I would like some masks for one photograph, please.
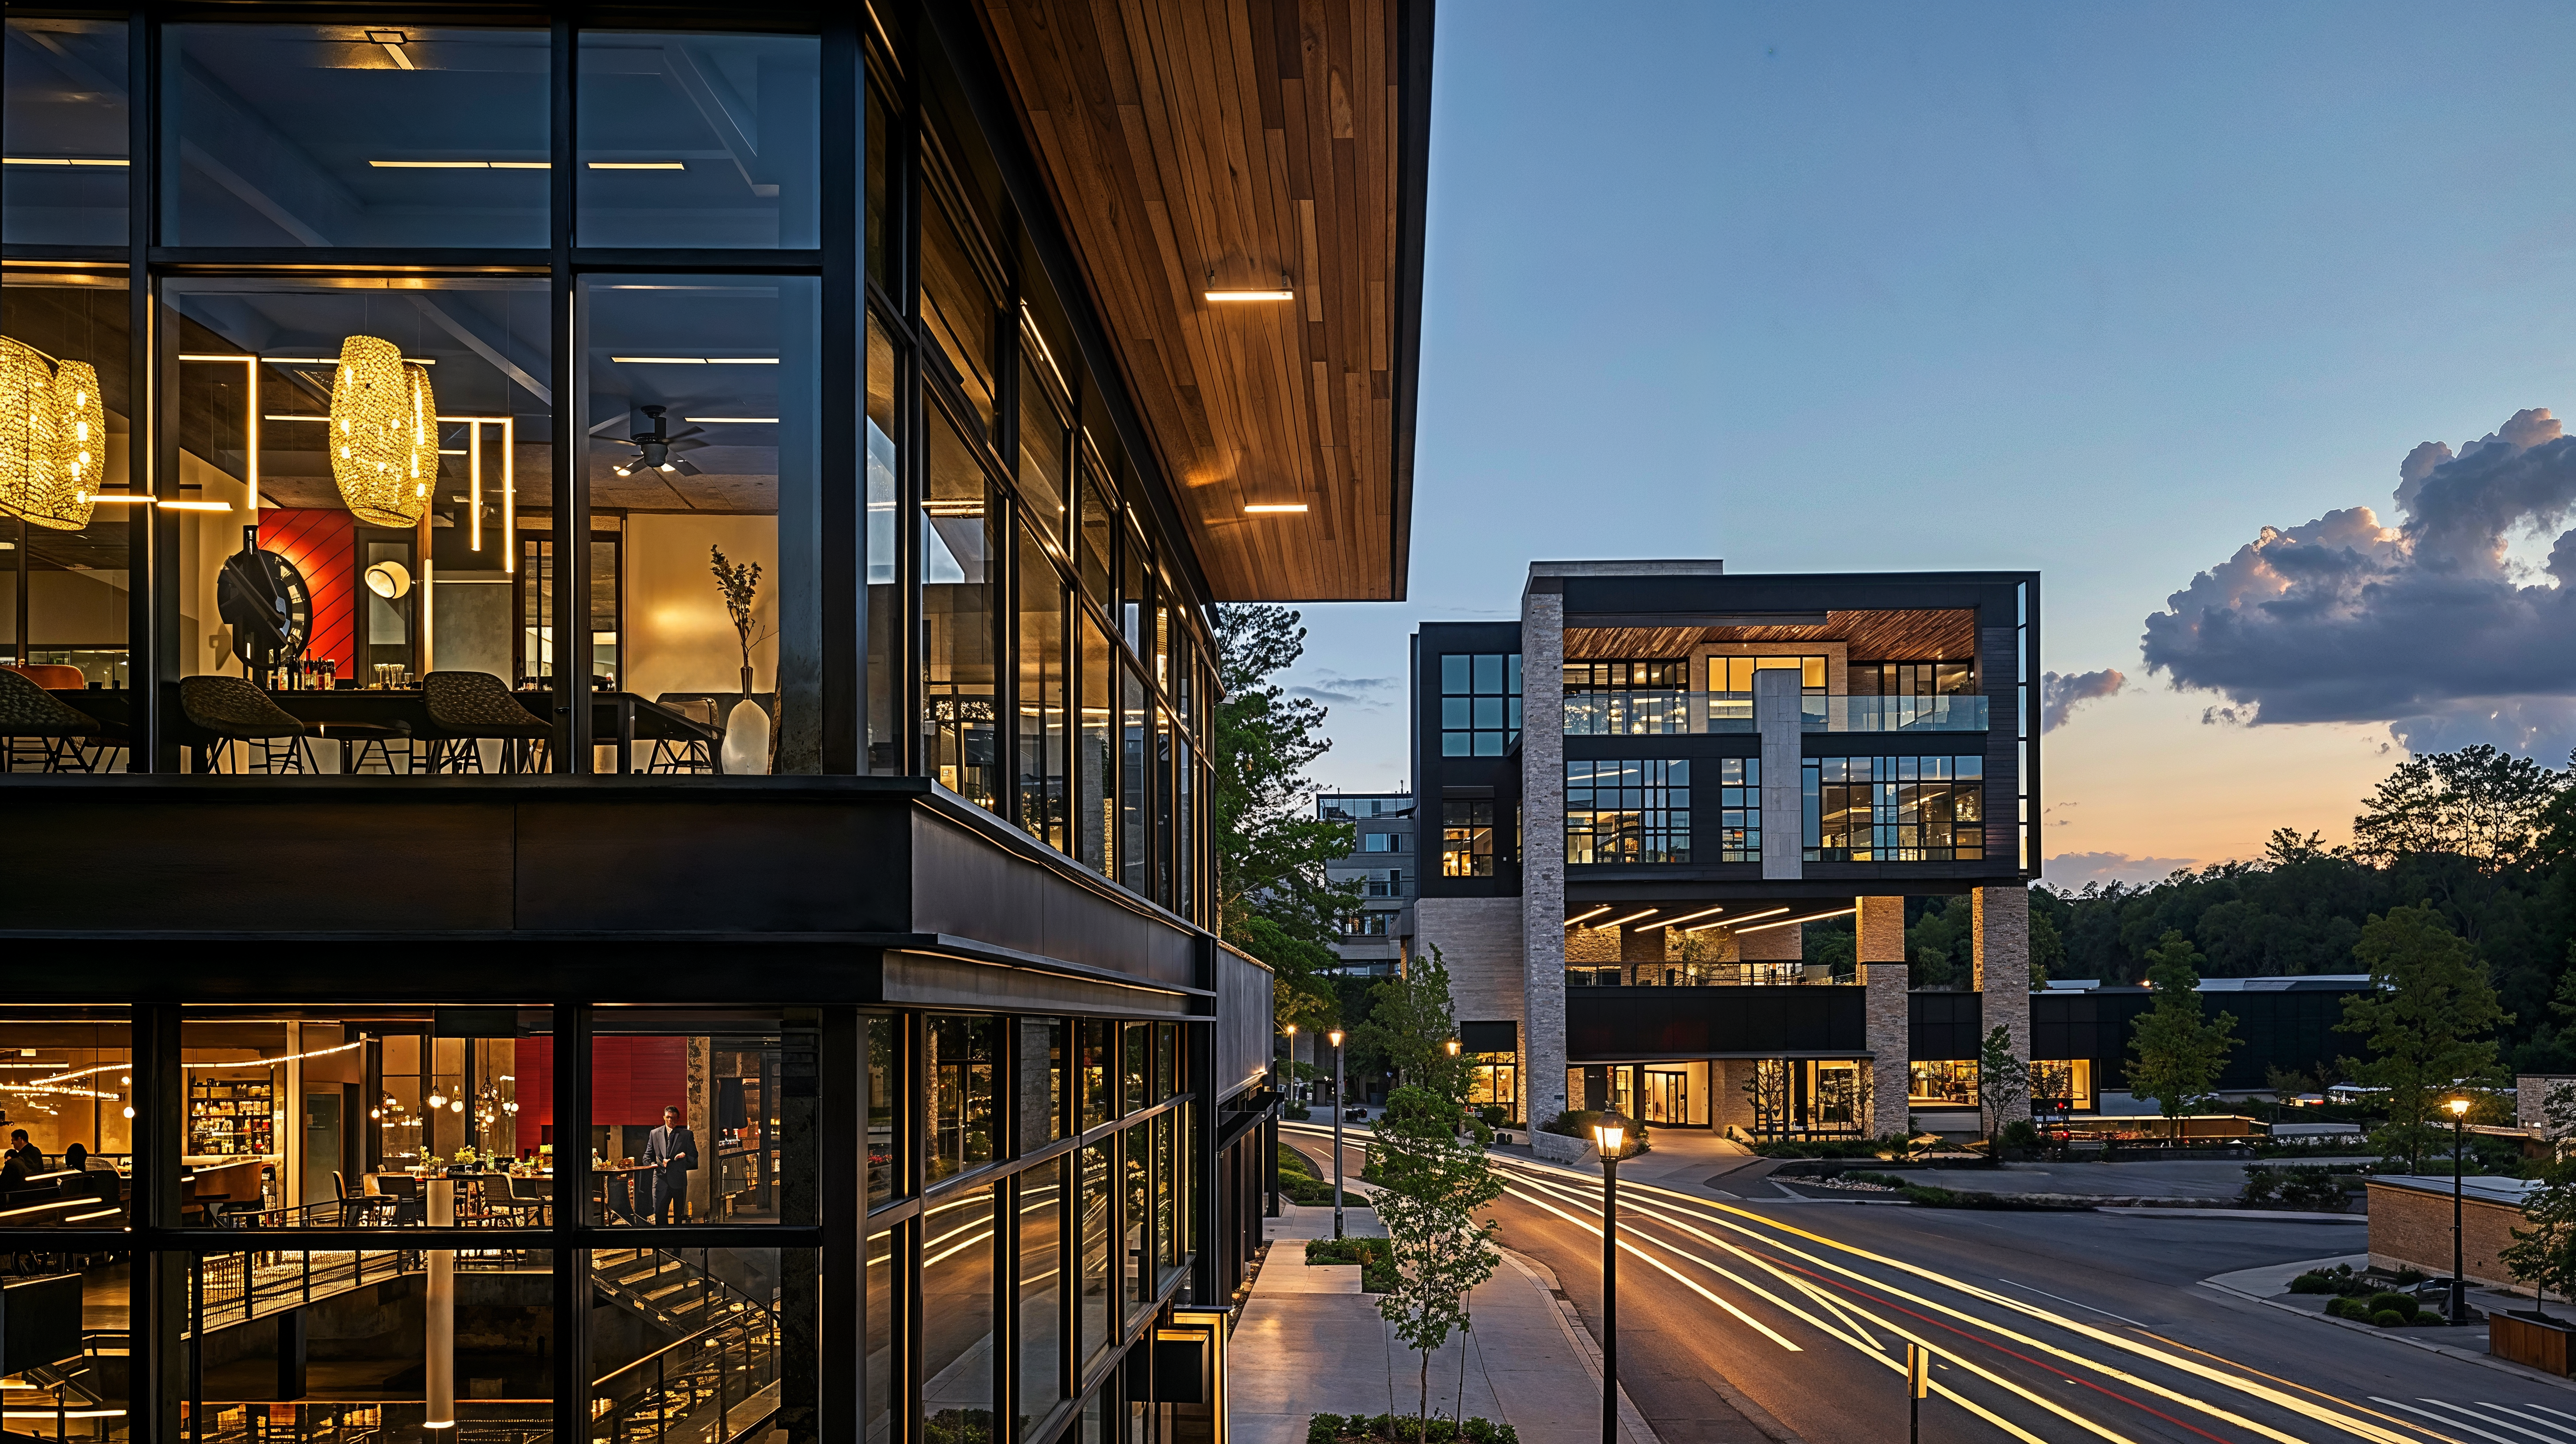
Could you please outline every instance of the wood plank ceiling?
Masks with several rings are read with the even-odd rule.
[[[1419,238],[1401,240],[1400,187],[1423,183],[1402,171],[1404,116],[1426,98],[1398,93],[1399,0],[985,0],[981,12],[1065,225],[1217,599],[1399,599],[1404,593],[1410,486],[1411,387],[1397,368],[1418,325]],[[1285,288],[1295,293],[1285,302],[1208,302],[1207,290]],[[1305,514],[1245,514],[1246,504],[1300,504]]]
[[[1563,652],[1568,660],[1655,660],[1687,657],[1701,643],[1844,641],[1849,658],[1856,661],[1967,659],[1974,656],[1976,612],[1966,609],[1831,610],[1824,625],[1774,625],[1735,627],[1597,628],[1567,627]]]

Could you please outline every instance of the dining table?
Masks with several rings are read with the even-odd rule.
[[[327,690],[272,690],[266,694],[287,714],[318,729],[322,739],[342,742],[344,773],[354,735],[334,735],[334,726],[375,729],[401,724],[415,740],[438,735],[421,689],[352,688]],[[720,772],[722,729],[698,722],[674,708],[632,692],[593,692],[590,740],[594,745],[615,747],[617,775],[633,773],[636,742],[702,742]],[[49,689],[55,698],[105,724],[124,726],[131,722],[133,692],[122,689]],[[173,686],[166,694],[165,717],[178,719],[170,735],[194,751],[198,771],[210,770],[211,752],[219,739],[186,724]],[[528,689],[513,694],[521,706],[542,720],[557,715],[552,691]]]

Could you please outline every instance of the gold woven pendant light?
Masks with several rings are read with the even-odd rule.
[[[59,373],[39,350],[12,339],[0,336],[0,509],[43,527],[77,531],[88,525],[93,509],[91,496],[104,470],[104,415],[94,370],[85,363],[64,363]]]
[[[404,362],[397,347],[379,338],[352,335],[344,342],[334,380],[330,412],[332,470],[339,492],[350,513],[370,525],[414,528],[427,507],[438,464],[434,397],[425,367]]]

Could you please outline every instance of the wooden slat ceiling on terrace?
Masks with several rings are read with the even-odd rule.
[[[1398,38],[1416,0],[983,0],[984,20],[1133,395],[1218,599],[1396,599],[1404,596],[1410,497],[1410,339],[1418,329],[1419,226],[1399,223],[1399,203],[1418,216],[1421,175],[1405,173],[1406,114],[1426,97],[1400,93]],[[1284,278],[1291,302],[1210,302],[1206,290],[1281,288]],[[1245,504],[1307,504],[1306,514],[1245,515]],[[1428,75],[1427,55],[1406,55],[1416,74]]]
[[[1843,641],[1852,660],[1955,660],[1973,657],[1976,613],[1971,609],[1829,610],[1825,624],[1733,627],[1665,627],[1567,628],[1563,652],[1568,660],[1649,660],[1687,657],[1701,643]]]

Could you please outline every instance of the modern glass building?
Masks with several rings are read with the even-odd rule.
[[[1202,1438],[1221,1427],[1222,1321],[1258,1231],[1259,1125],[1269,1109],[1269,975],[1212,935],[1213,603],[1405,594],[1432,7],[1414,0],[1166,6],[886,2],[868,6],[11,6],[0,122],[0,817],[0,1135],[0,1405],[8,1432],[99,1439],[819,1440],[938,1444]]]

